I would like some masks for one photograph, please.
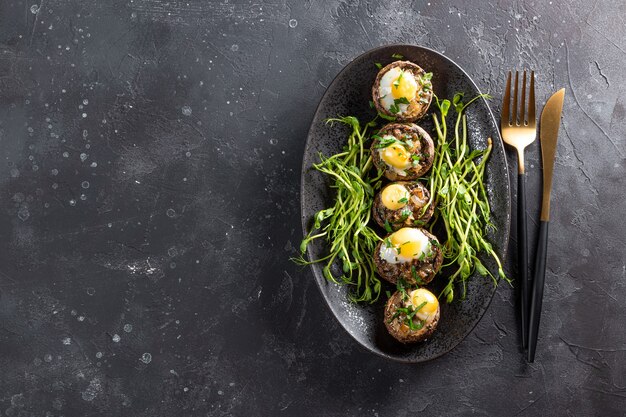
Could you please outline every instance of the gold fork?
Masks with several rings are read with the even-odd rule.
[[[525,181],[524,149],[536,139],[535,91],[534,84],[534,71],[531,71],[528,101],[526,103],[526,84],[527,72],[523,71],[523,76],[520,101],[518,101],[518,84],[519,74],[516,70],[513,98],[512,115],[509,111],[510,107],[511,79],[512,73],[508,73],[506,88],[503,99],[501,121],[501,131],[504,142],[516,149],[518,154],[517,225],[518,247],[518,275],[520,283],[521,299],[521,330],[523,347],[528,348],[528,307],[529,295],[527,237],[526,216]],[[526,104],[529,107],[526,120]]]

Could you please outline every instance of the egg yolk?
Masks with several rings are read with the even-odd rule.
[[[409,294],[409,300],[415,309],[424,303],[425,303],[417,312],[415,316],[422,320],[426,320],[431,317],[435,315],[438,309],[439,304],[437,299],[435,295],[429,291],[423,288],[420,288],[413,291]]]
[[[401,228],[390,236],[390,240],[393,246],[399,249],[399,255],[408,259],[413,259],[418,257],[424,250],[424,245],[422,240],[416,238],[416,233],[422,233],[415,229],[407,228]],[[429,241],[425,239],[427,243]]]
[[[403,169],[408,167],[410,163],[410,153],[401,145],[397,144],[393,144],[383,149],[381,153],[381,157],[387,164],[399,169]]]
[[[411,73],[405,72],[401,72],[399,76],[394,81],[392,84],[392,95],[394,99],[404,97],[409,101],[413,99],[416,95],[418,86],[414,78]]]
[[[397,210],[403,208],[407,204],[409,196],[409,192],[403,185],[397,184],[391,184],[384,188],[381,193],[381,200],[383,205],[388,209],[393,210]]]

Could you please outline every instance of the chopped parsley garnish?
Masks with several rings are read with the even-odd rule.
[[[404,279],[400,277],[397,281],[396,284],[396,289],[400,292],[402,296],[402,300],[404,301],[408,300],[408,293],[405,291],[408,286]]]
[[[398,142],[397,139],[389,137],[382,137],[375,135],[377,136],[371,136],[375,139],[378,139],[378,143],[373,147],[376,149],[385,148],[397,142]]]
[[[400,110],[398,105],[394,103],[390,106],[389,111],[393,114],[397,114]]]
[[[420,83],[422,87],[422,92],[421,92],[420,93],[421,98],[420,99],[420,103],[424,103],[427,102],[424,97],[423,97],[421,93],[425,92],[423,93],[430,92],[432,88],[432,84],[431,79],[433,74],[429,72],[430,73],[426,73],[419,77]]]
[[[411,274],[413,278],[418,285],[424,285],[424,284],[417,272],[415,265],[412,265],[411,268]]]
[[[382,64],[377,62],[376,61],[375,66],[379,69],[381,69],[382,68]]]
[[[403,59],[404,57],[404,56],[398,53],[394,53],[391,57],[395,59]]]
[[[369,104],[370,108],[373,108],[371,109],[375,108],[375,105],[373,101],[369,101]]]
[[[397,89],[399,87],[401,79],[402,79],[404,72],[405,71],[401,70],[400,74],[397,79],[393,82],[393,86]]]
[[[384,226],[385,230],[389,233],[393,232],[392,231],[391,225],[389,224],[388,220],[385,220]]]
[[[409,322],[404,324],[407,324],[412,331],[416,331],[419,330],[423,328],[424,322],[420,320],[417,321],[417,323],[413,320],[412,319],[407,321]]]
[[[405,204],[408,203],[408,198],[404,197],[400,199],[399,198],[398,202],[401,203]]]
[[[422,329],[424,325],[424,321],[415,318],[417,312],[423,308],[427,303],[425,301],[416,307],[411,304],[406,307],[397,307],[396,310],[388,322],[390,323],[399,317],[404,316],[402,319],[402,323],[408,326],[412,330],[414,331]]]
[[[406,221],[412,213],[412,210],[408,209],[409,208],[405,208],[401,211],[401,215],[398,221],[398,223],[400,223]]]
[[[405,97],[400,97],[396,99],[394,99],[394,104],[410,104],[409,100]]]

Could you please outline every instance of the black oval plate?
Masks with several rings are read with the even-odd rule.
[[[331,127],[323,121],[330,117],[354,115],[364,124],[373,119],[376,113],[369,106],[372,85],[378,70],[374,63],[387,64],[395,60],[392,54],[400,54],[433,74],[433,88],[438,97],[451,99],[456,92],[464,92],[467,98],[480,94],[476,85],[458,65],[448,58],[430,49],[409,45],[390,45],[371,50],[357,57],[338,74],[323,96],[312,121],[304,152],[301,183],[301,209],[303,230],[306,235],[314,213],[331,205],[333,196],[327,177],[311,168],[312,164],[319,161],[318,153],[329,155],[339,152],[347,141],[347,130],[336,124]],[[486,311],[495,292],[495,287],[489,277],[472,276],[468,282],[466,300],[441,305],[441,317],[438,328],[430,340],[405,346],[388,335],[383,322],[383,310],[386,299],[384,292],[374,305],[356,305],[349,302],[346,287],[328,282],[322,275],[322,264],[314,264],[312,268],[319,288],[331,311],[346,331],[367,349],[386,358],[406,362],[423,362],[440,356],[450,351],[470,333]],[[510,227],[510,197],[509,178],[506,157],[495,119],[486,101],[481,99],[474,103],[467,112],[469,137],[472,148],[485,148],[488,136],[493,139],[494,147],[486,168],[485,181],[492,210],[492,220],[497,231],[488,237],[504,263]],[[318,241],[309,246],[309,259],[317,259],[325,254],[325,242]],[[435,108],[434,101],[428,114],[418,123],[431,132],[430,114]],[[439,277],[431,288],[437,295],[443,286],[445,278]],[[484,257],[484,264],[497,276],[497,268],[491,259]],[[395,290],[391,285],[385,284],[384,289]],[[452,110],[449,122],[455,118]]]

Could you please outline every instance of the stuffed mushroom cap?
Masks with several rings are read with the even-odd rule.
[[[440,307],[436,296],[432,293],[424,288],[420,288],[412,291],[397,291],[388,299],[384,312],[384,321],[387,329],[394,338],[403,343],[412,343],[425,340],[433,334],[438,324],[440,316]]]
[[[401,122],[413,122],[425,115],[430,105],[433,96],[431,79],[432,73],[427,73],[419,66],[409,61],[396,61],[380,69],[372,89],[373,102],[378,112]]]
[[[405,227],[389,235],[377,245],[374,251],[373,258],[378,274],[386,280],[394,284],[400,279],[411,285],[423,285],[430,282],[441,268],[443,260],[443,254],[437,238],[425,229]]]
[[[429,204],[430,198],[430,192],[423,184],[417,181],[413,182],[403,182],[392,182],[382,188],[375,197],[372,207],[372,214],[375,221],[382,227],[386,229],[398,230],[403,227],[418,226],[424,226],[431,218],[434,212],[434,204]]]
[[[392,181],[417,179],[426,173],[432,166],[435,152],[433,140],[425,130],[415,124],[408,124],[392,123],[384,126],[374,137],[371,147],[371,154],[374,165],[383,172],[385,177]]]

